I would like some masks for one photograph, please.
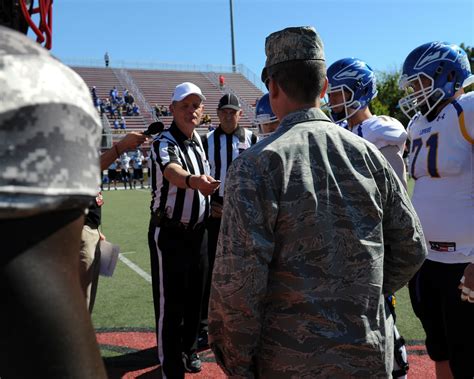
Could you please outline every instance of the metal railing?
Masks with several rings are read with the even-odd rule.
[[[133,79],[128,72],[124,69],[114,69],[113,70],[117,78],[120,82],[123,87],[128,88],[129,92],[132,94],[141,111],[144,120],[149,123],[157,120],[154,110],[146,100],[144,96],[139,88]]]
[[[217,88],[223,93],[230,93],[235,95],[239,99],[241,106],[244,111],[244,113],[253,125],[254,113],[254,108],[245,101],[227,82],[225,85],[224,90],[221,89],[219,83],[219,78],[217,72],[206,72],[204,74],[209,81]]]
[[[231,73],[237,72],[241,74],[263,92],[267,92],[259,77],[243,64],[239,64],[235,66],[231,65],[194,64],[177,63],[146,61],[137,61],[111,60],[108,68],[138,69],[159,70],[175,71],[208,72]],[[86,67],[93,67],[106,68],[103,59],[92,58],[65,58],[61,61],[69,66]]]
[[[102,133],[101,148],[103,149],[107,149],[112,147],[112,130],[110,126],[109,120],[105,114],[102,114],[101,118],[102,128]]]

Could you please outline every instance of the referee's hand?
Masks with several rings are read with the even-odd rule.
[[[220,185],[220,181],[216,180],[210,176],[206,175],[193,175],[189,180],[192,189],[197,189],[205,196],[211,195],[213,193],[218,189]]]

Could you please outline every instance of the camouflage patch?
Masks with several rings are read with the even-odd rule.
[[[296,60],[325,60],[324,53],[323,42],[314,27],[290,27],[271,34],[266,38],[265,47],[266,56],[267,56],[264,70],[262,72],[262,81],[265,82],[267,75],[267,68],[279,63]]]
[[[86,198],[95,196],[100,182],[98,153],[101,131],[101,123],[86,85],[78,75],[54,58],[43,48],[25,36],[0,26],[0,120],[0,160],[2,164],[0,175],[0,206],[3,216],[20,212],[29,213],[78,203],[83,204]]]
[[[393,320],[383,296],[404,286],[421,265],[427,253],[421,226],[408,196],[387,161],[375,146],[330,122],[319,109],[312,108],[290,114],[283,119],[277,131],[234,160],[227,174],[223,215],[214,268],[210,302],[209,323],[210,341],[218,362],[228,375],[277,378],[289,377],[308,378],[331,377],[390,377],[393,361]]]

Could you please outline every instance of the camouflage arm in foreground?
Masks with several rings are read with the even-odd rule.
[[[262,174],[250,160],[238,158],[233,164],[227,173],[223,215],[213,275],[210,303],[209,320],[209,330],[211,346],[217,361],[228,376],[253,378],[256,371],[253,361],[259,341],[269,267],[274,249],[273,230],[277,213],[276,198],[271,188],[278,188],[271,184],[269,176]]]
[[[389,168],[387,170],[387,180],[388,192],[386,208],[384,213],[383,224],[385,252],[384,257],[384,279],[383,290],[384,294],[389,294],[394,293],[401,288],[411,279],[421,266],[427,255],[427,249],[424,236],[420,222],[407,193],[401,186],[401,182],[396,179],[394,171]]]

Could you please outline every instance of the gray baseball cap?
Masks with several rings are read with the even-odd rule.
[[[289,27],[271,34],[266,39],[265,44],[266,62],[261,75],[261,79],[264,83],[268,77],[267,69],[279,63],[296,60],[316,60],[325,61],[323,43],[315,28],[311,26],[306,26],[302,27]]]

